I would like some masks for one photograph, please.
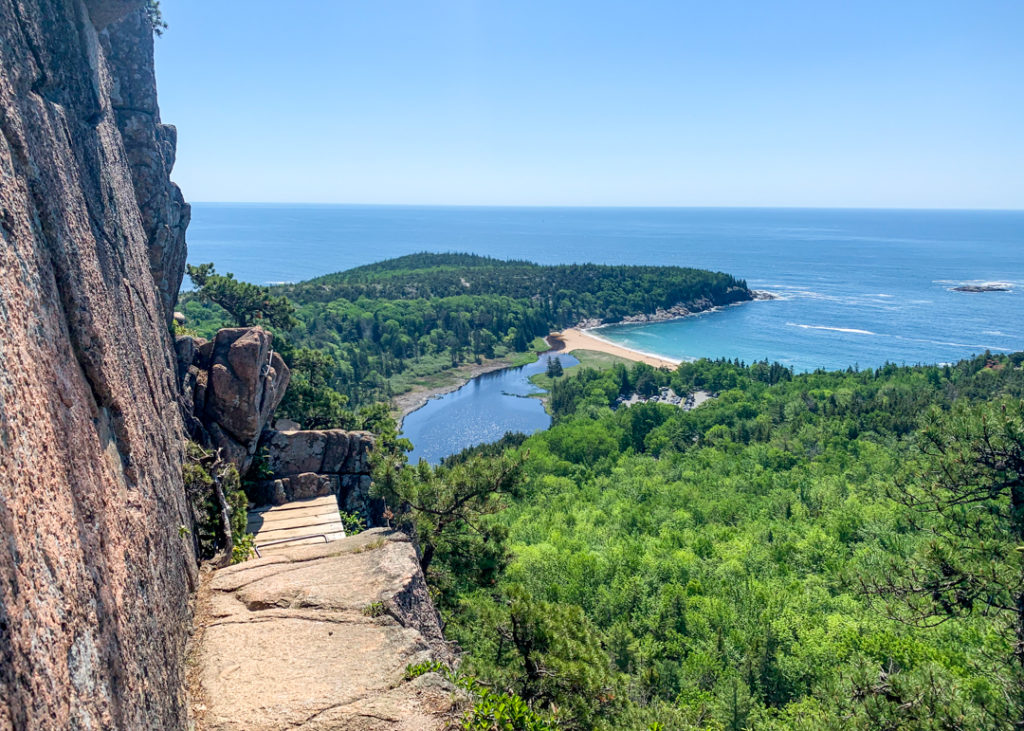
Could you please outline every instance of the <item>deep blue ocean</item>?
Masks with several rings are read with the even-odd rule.
[[[256,283],[297,281],[399,255],[423,251],[460,251],[547,263],[673,264],[721,270],[746,279],[750,287],[774,292],[779,299],[750,303],[667,323],[603,328],[597,334],[619,343],[674,358],[719,357],[778,360],[799,369],[881,366],[886,361],[908,364],[950,362],[987,350],[1002,352],[1024,349],[1024,212],[783,209],[462,208],[457,207],[195,204],[188,236],[190,263],[213,261],[219,270]],[[1004,282],[1013,291],[975,294],[950,291],[960,283]]]

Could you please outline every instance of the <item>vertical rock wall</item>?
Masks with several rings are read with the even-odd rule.
[[[0,728],[182,728],[185,720],[182,656],[188,625],[188,597],[196,575],[181,479],[182,432],[167,319],[181,276],[188,211],[167,175],[173,160],[174,132],[159,124],[152,78],[152,44],[142,2],[135,0],[0,0]]]

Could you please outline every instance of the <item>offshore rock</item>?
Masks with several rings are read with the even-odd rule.
[[[284,395],[290,378],[290,371],[272,347],[273,336],[260,327],[221,329],[212,341],[180,336],[175,343],[178,377],[183,400],[183,412],[193,438],[209,446],[221,449],[225,458],[231,461],[244,473],[250,467],[261,434]]]
[[[0,536],[0,729],[179,729],[185,726],[183,651],[189,624],[189,595],[197,577],[182,478],[183,435],[167,319],[179,283],[187,210],[167,176],[173,159],[173,135],[159,124],[152,74],[152,36],[141,0],[0,0]],[[122,107],[142,100],[138,121],[127,120]],[[137,169],[145,159],[153,162],[145,176]]]
[[[197,726],[203,731],[276,731],[286,729],[406,729],[416,731],[444,728],[460,708],[457,690],[434,674],[409,682],[403,677],[406,665],[430,661],[453,662],[452,650],[443,638],[438,613],[431,602],[414,548],[403,533],[374,529],[329,544],[295,547],[217,571],[201,592],[197,632],[192,655],[200,671],[193,692],[198,709]]]

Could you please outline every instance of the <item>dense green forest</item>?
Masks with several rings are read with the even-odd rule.
[[[779,364],[697,361],[668,372],[641,365],[546,373],[553,427],[529,437],[514,435],[450,458],[440,467],[405,464],[404,445],[380,400],[411,372],[525,350],[534,336],[580,320],[717,297],[716,303],[749,296],[740,280],[691,270],[605,267],[548,267],[454,255],[417,255],[285,288],[254,288],[202,268],[203,290],[182,300],[190,325],[204,334],[233,321],[268,323],[295,375],[282,411],[311,426],[357,425],[381,431],[373,478],[399,526],[414,534],[431,592],[446,622],[446,635],[466,651],[459,670],[410,666],[409,674],[440,670],[479,699],[463,727],[523,729],[940,729],[1019,728],[1024,709],[1024,356],[982,356],[950,366],[897,367],[797,374]],[[622,396],[653,394],[666,385],[681,394],[705,389],[716,396],[691,412],[659,402],[620,406]]]
[[[467,652],[461,669],[488,687],[514,693],[558,727],[623,729],[878,728],[966,729],[1019,727],[1024,705],[1024,355],[980,357],[951,366],[794,374],[779,365],[700,361],[668,374],[642,366],[583,372],[557,380],[551,397],[557,420],[550,430],[469,451],[436,468],[384,466],[377,484],[418,537],[429,581],[447,622],[446,634]],[[612,409],[617,396],[653,386],[714,390],[718,397],[691,411],[655,403]]]
[[[214,274],[211,267],[193,267],[199,292],[183,294],[179,305],[194,332],[209,338],[218,328],[235,324],[269,324],[286,359],[297,351],[315,351],[329,362],[319,362],[321,379],[355,407],[371,404],[406,390],[414,379],[466,363],[527,352],[536,338],[588,319],[611,321],[684,303],[700,308],[749,300],[746,283],[729,275],[688,268],[586,265],[548,266],[462,254],[416,254],[288,286],[261,289]],[[294,308],[294,320],[279,315],[284,297]],[[249,306],[262,295],[265,312]],[[215,302],[228,302],[229,312]],[[303,413],[290,414],[302,420]]]

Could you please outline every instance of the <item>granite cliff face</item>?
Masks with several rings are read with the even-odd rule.
[[[265,436],[275,477],[266,486],[284,497],[334,492],[352,509],[367,509],[369,434],[341,432],[274,432],[264,429],[288,384],[287,366],[272,352],[270,335],[257,328],[223,330],[212,343],[172,342],[168,330],[185,260],[184,234],[190,211],[169,176],[174,160],[175,130],[160,123],[153,72],[152,35],[144,0],[0,0],[0,729],[179,729],[188,726],[183,657],[191,625],[190,600],[199,584],[190,513],[181,477],[186,429],[203,434],[244,470]],[[347,626],[366,602],[388,607],[389,618],[338,635],[340,655],[296,670],[297,689],[345,722],[386,712],[388,728],[431,728],[451,706],[449,689],[394,684],[409,657],[449,657],[409,541],[389,534],[347,543],[354,557],[338,558],[335,546],[287,561],[323,558],[326,573],[341,567],[353,575],[323,607],[325,626]],[[300,684],[306,673],[339,672],[349,688],[364,681],[333,660],[361,651],[367,636],[379,644],[380,688],[341,709],[336,692]],[[214,692],[217,709],[238,701],[242,717],[259,717],[258,700]],[[227,649],[217,649],[203,658],[218,668]],[[342,617],[332,616],[340,597],[347,603]],[[313,572],[308,577],[311,592],[322,579]],[[278,570],[271,559],[252,568]],[[282,663],[295,663],[296,652],[285,652]],[[265,586],[268,597],[282,586]]]
[[[180,728],[186,723],[181,656],[189,624],[188,599],[196,577],[191,541],[178,529],[189,525],[181,481],[182,429],[167,322],[181,276],[188,209],[167,176],[173,163],[174,129],[160,125],[153,80],[151,32],[142,2],[135,0],[0,0],[0,537],[0,728]]]

